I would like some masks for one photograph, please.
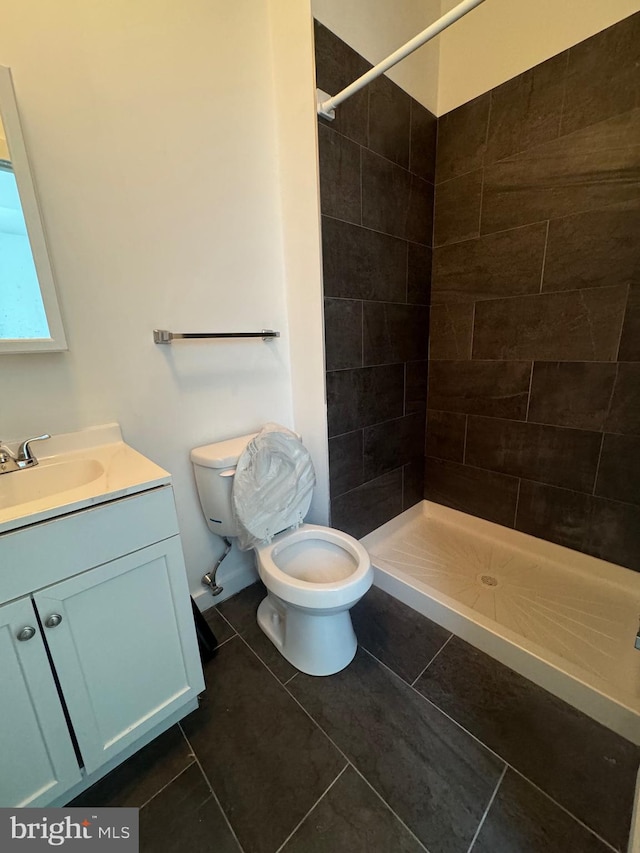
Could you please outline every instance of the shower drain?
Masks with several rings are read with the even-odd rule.
[[[495,577],[488,575],[481,575],[480,580],[483,584],[489,586],[494,587],[498,585],[498,581]]]

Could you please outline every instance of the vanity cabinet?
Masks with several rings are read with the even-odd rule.
[[[30,596],[0,607],[0,669],[2,685],[0,694],[0,806],[20,805],[43,806],[82,780],[81,774],[45,647]],[[32,630],[33,634],[29,640],[18,640],[19,636],[28,636]]]
[[[0,536],[0,547],[6,546],[6,536],[14,536],[13,543],[1,553],[11,555],[15,568],[32,588],[25,595],[0,606],[0,720],[0,806],[61,804],[66,790],[73,796],[116,763],[193,708],[204,686],[171,488],[167,486]],[[32,562],[40,554],[40,569]],[[43,582],[33,584],[39,574]]]

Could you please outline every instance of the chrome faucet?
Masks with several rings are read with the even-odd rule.
[[[31,449],[30,444],[35,441],[47,440],[51,437],[48,433],[43,435],[27,439],[20,444],[16,454],[5,444],[0,439],[0,474],[8,473],[37,465],[38,461]]]

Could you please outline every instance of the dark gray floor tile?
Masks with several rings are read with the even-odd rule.
[[[640,361],[640,284],[630,286],[628,297],[623,326],[618,357],[620,361]]]
[[[466,851],[502,769],[501,764],[479,744],[418,695],[407,685],[364,652],[359,650],[353,663],[339,674],[323,679],[314,679],[300,674],[291,683],[291,691],[350,759],[367,780],[432,853]]]
[[[326,370],[335,370],[362,366],[363,338],[362,302],[358,300],[325,298],[324,303],[325,346]]]
[[[468,464],[544,483],[578,491],[591,492],[595,479],[601,443],[601,433],[508,420],[468,416],[465,460]]]
[[[187,850],[197,853],[243,853],[235,839],[198,766],[194,764],[176,779],[139,812],[140,853],[182,853]]]
[[[534,366],[529,407],[528,420],[532,422],[592,430],[602,430],[606,420],[616,375],[616,365],[612,363],[588,362],[536,362]]]
[[[194,761],[194,757],[178,726],[176,725],[155,739],[69,803],[69,807],[141,807]]]
[[[418,689],[515,768],[613,845],[624,845],[629,829],[636,774],[640,752],[638,748],[511,670],[454,636],[416,684]]]
[[[434,247],[477,237],[480,232],[480,212],[482,196],[483,171],[479,169],[438,185],[435,195],[434,220]]]
[[[421,853],[424,849],[356,772],[353,768],[349,767],[325,795],[283,848],[283,853],[338,853],[342,851],[352,853],[370,853],[374,851],[400,853]]]
[[[473,848],[474,853],[564,853],[571,851],[583,853],[606,853],[611,849],[524,779],[508,769]]]
[[[469,359],[471,355],[472,338],[474,317],[474,303],[445,303],[432,306],[430,310],[429,355],[431,360],[452,359]]]
[[[387,77],[383,75],[372,81],[369,87],[369,139],[368,148],[407,169],[409,168],[410,122],[411,97]]]
[[[605,434],[601,454],[595,491],[595,495],[634,504],[640,506],[640,436],[632,436],[612,434]]]
[[[209,781],[243,848],[254,853],[273,853],[285,840],[345,765],[344,760],[326,737],[299,707],[238,637],[224,645],[204,672],[209,688],[200,709],[185,718],[182,725]]]
[[[594,556],[629,568],[640,572],[640,507],[616,501],[595,497],[592,500],[592,511],[589,538],[585,550]]]
[[[415,413],[396,420],[388,421],[364,429],[364,481],[371,480],[386,472],[417,459],[422,459],[424,452],[425,430],[425,419],[423,413]]]
[[[407,302],[412,304],[429,305],[431,298],[431,281],[432,251],[429,247],[414,243],[408,243],[407,281]]]
[[[228,623],[220,614],[215,604],[216,599],[212,596],[207,598],[207,602],[212,604],[207,610],[203,611],[203,615],[207,623],[214,633],[218,645],[224,642],[231,637],[235,633]]]
[[[640,104],[640,14],[635,14],[571,48],[569,54],[562,122],[562,133],[568,133],[628,110]]]
[[[285,682],[298,671],[280,653],[271,641],[264,633],[257,622],[257,607],[266,596],[267,591],[262,582],[258,581],[225,601],[218,605],[220,611],[249,645],[262,661],[280,681]]]
[[[627,286],[580,290],[492,300],[476,303],[473,345],[473,359],[528,359],[542,361],[615,361],[627,296]]]
[[[409,683],[413,682],[450,636],[449,632],[376,587],[372,587],[369,591],[350,611],[359,644]]]
[[[331,525],[357,538],[362,537],[401,513],[403,509],[403,473],[400,467],[364,484],[353,490],[339,496],[331,501]]]
[[[578,551],[585,551],[588,541],[592,499],[590,495],[533,482],[526,480],[521,480],[515,528],[523,532]]]
[[[429,320],[429,310],[427,306],[405,305],[391,303],[369,302],[363,302],[363,349],[364,365],[376,365],[400,362],[425,360],[428,354]]]
[[[362,429],[354,432],[349,433],[329,439],[329,460],[331,497],[335,497],[362,484],[364,478],[363,469],[363,434]]]
[[[640,245],[637,237],[640,232],[640,206],[635,202],[617,209],[596,210],[550,221],[542,291],[572,290],[579,288],[602,287],[631,283],[640,283]]]
[[[404,302],[406,298],[407,243],[402,240],[361,227],[322,216],[323,258],[323,279],[325,296],[398,302]]]
[[[412,361],[405,364],[405,411],[408,415],[413,412],[418,412],[424,414],[426,409],[428,380],[428,362],[425,360],[421,361]]]
[[[437,117],[412,98],[411,103],[411,140],[410,170],[424,179],[432,183],[434,182],[435,171],[437,125]]]
[[[404,511],[423,501],[424,497],[424,453],[418,458],[404,465],[402,470],[403,475],[402,511]]]
[[[606,431],[635,435],[640,435],[640,363],[619,363],[618,372],[610,409],[605,426]]]
[[[545,222],[440,247],[435,250],[432,283],[432,302],[472,302],[477,300],[538,293],[540,288],[547,227]]]
[[[402,415],[404,406],[404,364],[394,364],[331,372],[326,374],[329,435],[335,436]]]
[[[361,220],[360,157],[360,146],[333,130],[320,124],[318,128],[321,210],[323,214],[342,220],[359,224]]]
[[[544,220],[556,218],[638,199],[640,195],[640,160],[638,156],[637,140],[640,133],[640,108],[533,148],[485,168],[482,202],[482,233],[490,233]]]
[[[565,77],[568,55],[566,51],[503,83],[491,91],[491,111],[485,159],[487,163],[496,161],[557,137],[559,133]]]
[[[466,415],[428,410],[427,415],[426,444],[426,455],[435,458],[463,463],[466,426]]]
[[[433,217],[433,186],[399,166],[368,150],[363,149],[362,166],[362,225],[398,237],[427,245],[431,245]]]
[[[425,498],[463,512],[509,527],[513,527],[517,500],[518,478],[453,462],[428,457],[426,461],[425,476]]]
[[[315,44],[316,86],[331,96],[336,94],[371,68],[371,65],[326,27],[315,20],[314,25]],[[368,93],[366,89],[354,94],[336,110],[334,120],[329,124],[333,129],[363,145],[367,145],[368,121]],[[320,123],[326,121],[319,118]]]
[[[432,361],[429,372],[429,406],[436,410],[507,418],[524,419],[526,415],[532,366],[531,362],[513,361]]]
[[[436,179],[439,183],[472,171],[483,165],[491,97],[491,93],[487,92],[440,117],[438,121],[438,139],[436,163]]]

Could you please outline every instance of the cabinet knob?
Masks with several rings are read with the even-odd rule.
[[[51,628],[57,627],[62,621],[62,616],[58,614],[53,614],[47,618],[45,622],[46,627]]]
[[[36,632],[35,628],[31,626],[25,626],[17,635],[17,639],[20,641],[26,641],[31,639],[35,636]]]

